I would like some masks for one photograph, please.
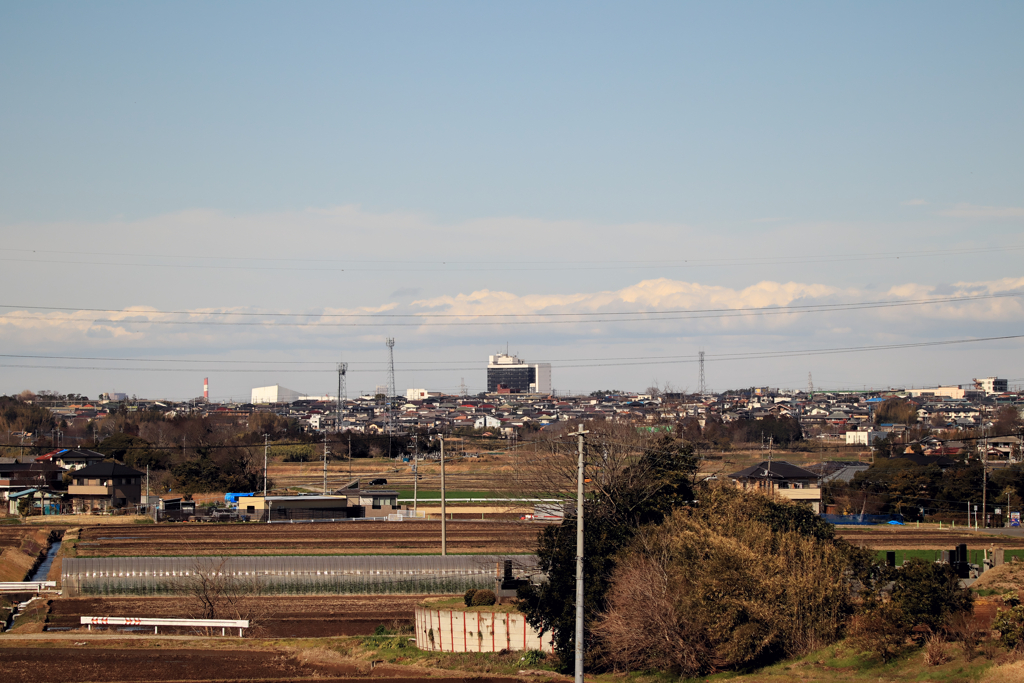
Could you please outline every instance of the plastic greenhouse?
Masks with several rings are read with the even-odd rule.
[[[535,555],[510,555],[402,556],[378,555],[376,556],[180,557],[67,558],[62,563],[61,586],[70,595],[166,595],[180,592],[199,575],[239,584],[257,584],[261,593],[302,595],[319,594],[373,594],[406,593],[442,594],[460,593],[470,588],[491,588],[503,560],[511,560],[518,571],[537,571],[538,562]]]

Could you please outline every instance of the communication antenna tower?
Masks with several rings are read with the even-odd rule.
[[[705,395],[707,392],[705,377],[705,369],[704,365],[705,353],[702,349],[699,352],[699,387],[698,391],[701,396]]]
[[[390,434],[393,429],[391,410],[393,398],[396,394],[393,350],[395,345],[395,340],[392,338],[386,338],[386,344],[389,349],[389,367],[387,385],[387,395],[385,398],[388,430]]]
[[[337,408],[336,431],[341,431],[341,426],[344,400],[347,400],[347,372],[348,362],[337,362],[338,382]]]

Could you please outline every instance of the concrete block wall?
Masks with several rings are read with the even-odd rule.
[[[416,647],[425,650],[455,652],[497,652],[503,650],[517,651],[524,650],[538,650],[548,653],[553,651],[553,641],[551,632],[539,633],[527,623],[524,615],[517,613],[501,613],[482,611],[439,610],[419,607],[415,610]]]

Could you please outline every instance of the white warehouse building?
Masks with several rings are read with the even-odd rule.
[[[291,403],[303,397],[299,392],[295,391],[276,385],[254,388],[251,391],[251,403],[255,404],[278,403]]]

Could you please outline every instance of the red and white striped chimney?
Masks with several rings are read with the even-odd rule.
[[[208,378],[204,378],[203,395],[204,399],[209,400],[209,389]]]

